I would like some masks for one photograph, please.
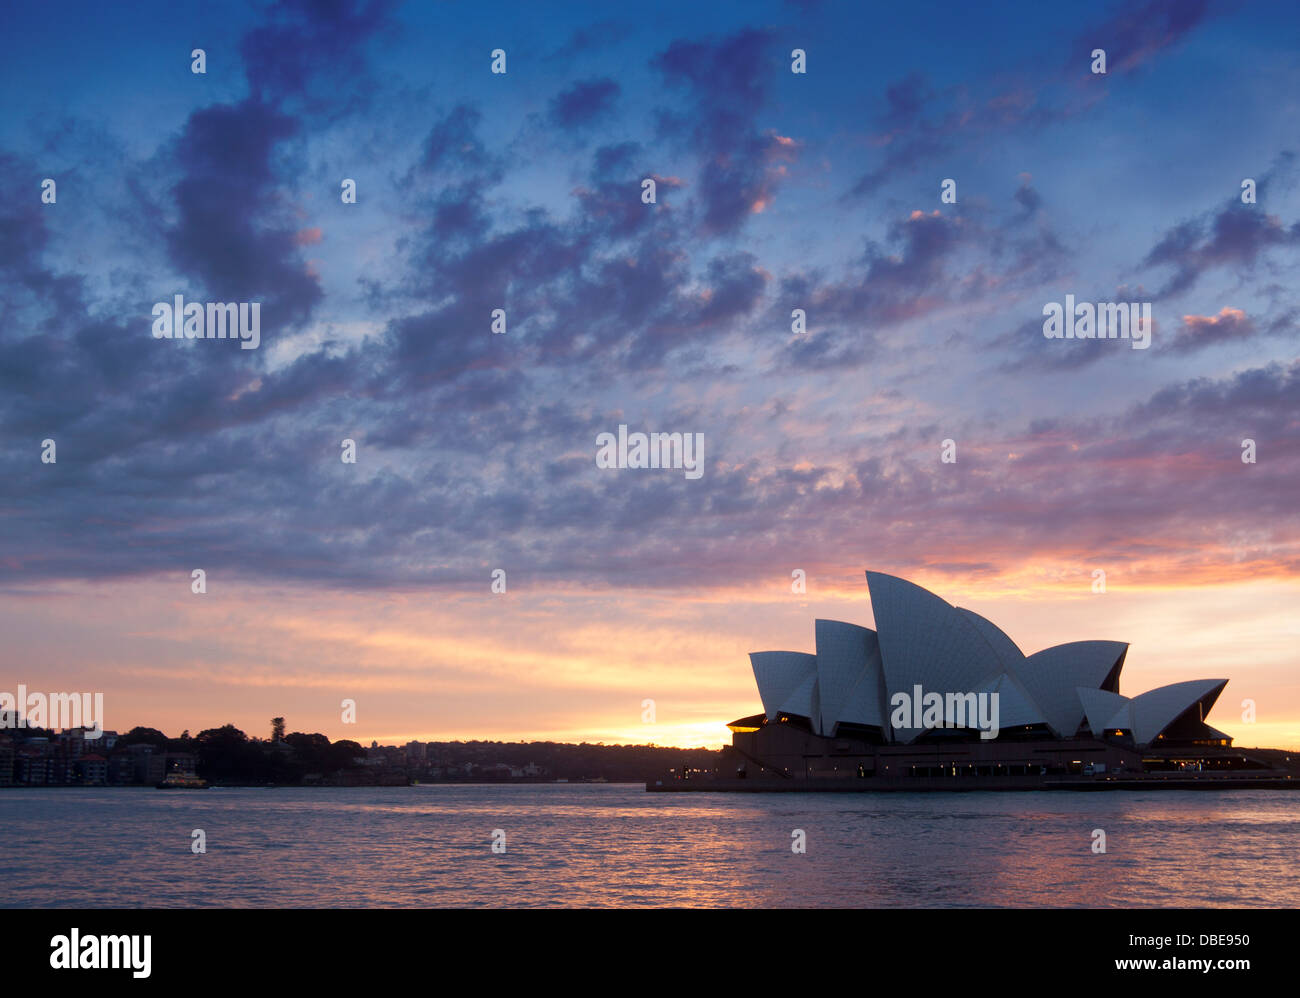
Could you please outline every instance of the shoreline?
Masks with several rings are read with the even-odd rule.
[[[439,781],[425,780],[400,783],[279,783],[275,784],[257,783],[230,783],[210,784],[206,787],[178,787],[166,788],[173,790],[256,789],[397,789],[409,787],[438,786],[589,786],[643,786],[646,781],[641,779],[631,780],[585,779],[551,780],[519,779],[515,780],[471,780]],[[0,792],[8,790],[156,790],[161,788],[148,784],[11,784],[0,787]]]
[[[1300,790],[1300,780],[1287,775],[1272,774],[1246,777],[1126,777],[974,780],[957,777],[855,780],[836,781],[721,779],[654,780],[646,782],[646,793],[704,792],[727,793],[956,793],[1053,791],[1088,792],[1159,790],[1163,791]]]

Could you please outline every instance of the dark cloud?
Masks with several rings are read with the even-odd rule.
[[[705,271],[706,286],[703,295],[704,299],[700,312],[700,321],[706,323],[734,320],[748,313],[757,305],[765,289],[766,277],[758,266],[757,258],[751,253],[738,253],[712,259]]]
[[[962,280],[949,269],[972,234],[961,216],[944,214],[937,210],[930,213],[914,211],[905,219],[891,223],[885,243],[868,243],[855,274],[840,282],[822,284],[810,289],[811,314],[826,322],[866,322],[877,327],[895,324],[927,313],[958,299],[963,293]]]
[[[1014,199],[1024,210],[1026,214],[1032,215],[1038,211],[1042,203],[1042,198],[1030,183],[1028,178],[1024,178],[1014,195]]]
[[[915,211],[889,225],[885,240],[868,242],[859,261],[840,279],[829,279],[823,274],[793,274],[782,277],[780,299],[806,307],[813,335],[792,340],[782,348],[780,362],[797,368],[822,369],[857,366],[878,357],[881,343],[876,333],[966,302],[977,302],[994,290],[1003,292],[1022,287],[1036,287],[1055,276],[1067,253],[1053,230],[1018,213],[999,222],[987,216],[969,216],[949,210]],[[1014,354],[1007,367],[1018,370],[1025,366],[1080,366],[1103,356],[1093,345],[1068,356],[1058,350],[1039,353],[1042,346],[1021,334],[1032,326],[1041,341],[1041,319],[994,341],[995,350]],[[772,324],[788,324],[788,318],[773,314]]]
[[[837,329],[812,332],[793,337],[784,345],[777,358],[776,371],[793,369],[819,371],[854,369],[862,366],[870,360],[876,347],[876,342],[870,334],[859,330],[852,331]]]
[[[684,140],[701,164],[697,191],[700,227],[706,235],[734,234],[750,215],[763,211],[772,200],[800,146],[796,138],[758,127],[755,118],[763,104],[780,55],[769,32],[747,30],[714,41],[675,41],[651,63],[671,87],[684,91],[691,101],[688,113],[661,110],[659,130],[666,138]]]
[[[478,136],[478,130],[482,121],[482,113],[474,107],[464,104],[459,104],[451,109],[434,124],[426,140],[421,165],[428,170],[450,169],[475,171],[489,166],[490,159]]]
[[[1070,120],[1084,111],[1097,98],[1077,99],[1055,95],[1055,81],[1046,81],[1040,90],[1022,84],[981,96],[964,85],[935,90],[921,73],[912,73],[885,87],[883,108],[877,113],[871,144],[880,151],[875,166],[860,175],[843,196],[849,200],[871,196],[889,184],[910,178],[922,166],[953,155],[967,145],[987,143],[991,137],[1006,133],[1031,131]]]
[[[1158,294],[1166,297],[1188,290],[1207,272],[1219,268],[1250,269],[1265,251],[1278,247],[1300,246],[1300,221],[1288,227],[1256,205],[1247,205],[1235,200],[1211,215],[1184,222],[1168,230],[1142,261],[1144,267],[1172,267],[1174,274]]]
[[[1074,55],[1068,69],[1076,74],[1087,74],[1093,49],[1100,48],[1107,52],[1107,74],[1128,74],[1144,66],[1157,56],[1182,40],[1207,19],[1211,12],[1209,0],[1145,0],[1136,4],[1123,4],[1114,15],[1091,27],[1077,38],[1073,48]]]
[[[1027,81],[981,93],[967,85],[935,89],[921,72],[912,72],[886,86],[872,141],[880,151],[878,163],[859,176],[844,195],[850,199],[869,197],[891,183],[908,178],[922,166],[953,155],[966,146],[986,143],[996,135],[1035,130],[1075,119],[1105,97],[1104,89],[1082,94],[1068,83],[1088,76],[1092,49],[1106,49],[1109,74],[1129,74],[1180,42],[1206,20],[1212,10],[1207,0],[1146,0],[1135,7],[1126,8],[1081,32],[1072,47],[1070,59],[1060,72],[1026,71]]]
[[[1300,420],[1300,361],[1289,365],[1273,364],[1249,369],[1221,378],[1197,377],[1159,390],[1146,402],[1135,408],[1135,414],[1149,423],[1156,420],[1183,424],[1182,434],[1189,438],[1206,429],[1225,426],[1254,425],[1269,430],[1278,437],[1289,435],[1292,439],[1288,446],[1293,455],[1300,453],[1300,438],[1295,437],[1294,430]]]
[[[268,22],[249,31],[242,39],[240,50],[250,89],[255,99],[274,100],[307,95],[311,83],[318,77],[326,84],[340,84],[331,95],[324,86],[317,98],[337,97],[339,89],[356,91],[365,67],[362,47],[368,38],[388,26],[390,14],[396,7],[395,0],[284,0],[267,10]]]
[[[1006,356],[997,366],[1001,372],[1013,374],[1032,372],[1049,373],[1075,371],[1093,365],[1122,351],[1121,356],[1127,357],[1132,351],[1129,341],[1104,339],[1048,339],[1043,332],[1044,317],[1028,318],[1010,331],[993,338],[991,345],[995,353]]]
[[[889,145],[880,166],[862,175],[845,194],[848,199],[867,197],[876,193],[889,183],[911,174],[920,164],[937,159],[952,149],[952,143],[935,134],[902,139]]]
[[[201,284],[190,293],[205,290],[215,301],[265,301],[264,318],[274,331],[304,320],[323,296],[317,279],[306,271],[293,220],[284,209],[272,160],[275,147],[298,132],[295,120],[262,103],[250,100],[237,105],[218,105],[193,113],[175,145],[174,164],[181,176],[172,189],[177,220],[165,233],[174,266]]]
[[[577,57],[611,48],[626,38],[633,32],[629,24],[610,21],[603,21],[576,29],[563,44],[548,56],[549,61],[569,62]]]
[[[661,72],[669,84],[687,88],[713,117],[722,118],[721,111],[754,113],[762,106],[771,74],[771,60],[774,54],[772,39],[766,31],[747,29],[716,41],[675,41],[651,63]],[[734,128],[742,128],[744,123],[739,117],[725,120]],[[696,127],[702,131],[712,122],[700,121]]]
[[[612,109],[622,88],[613,80],[608,77],[577,82],[551,100],[550,119],[562,128],[572,128],[590,123]]]

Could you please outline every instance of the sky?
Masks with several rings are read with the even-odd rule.
[[[1209,721],[1243,744],[1300,748],[1300,295],[1300,9],[1291,3],[1146,0],[1120,4],[576,3],[51,3],[7,6],[0,74],[0,690],[103,691],[107,727],[197,731],[229,722],[264,737],[275,715],[297,730],[383,743],[480,738],[719,746],[729,720],[760,710],[748,652],[813,649],[814,618],[873,624],[864,570],[901,575],[996,621],[1027,653],[1079,638],[1130,641],[1121,693],[1197,677],[1230,679]],[[154,305],[184,301],[260,303],[260,344],[154,337]],[[1151,342],[1046,338],[1044,306],[1074,301],[1150,303]],[[597,467],[598,435],[628,431],[703,434],[703,471]]]

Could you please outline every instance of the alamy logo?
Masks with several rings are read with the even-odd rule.
[[[0,691],[0,730],[11,728],[58,728],[62,729],[87,728],[85,738],[93,740],[99,738],[103,730],[103,693],[28,693],[25,684],[18,684],[16,696],[8,691]]]
[[[1051,301],[1043,307],[1043,315],[1047,317],[1043,324],[1043,335],[1049,339],[1131,339],[1133,349],[1145,349],[1149,347],[1152,328],[1152,307],[1150,302],[1136,303],[1075,303],[1074,295],[1066,295],[1064,305]]]
[[[619,424],[617,438],[611,432],[602,432],[596,436],[597,451],[595,456],[596,466],[601,469],[649,468],[654,469],[668,468],[684,470],[686,479],[699,479],[703,473],[703,433],[629,433],[626,424]]]
[[[979,728],[981,740],[995,739],[999,732],[999,692],[970,692],[942,694],[933,691],[925,693],[919,684],[914,686],[912,695],[902,691],[893,694],[889,703],[894,709],[890,718],[892,726],[897,729],[958,728]]]
[[[184,302],[183,295],[175,295],[173,303],[159,302],[153,308],[152,313],[155,318],[152,327],[153,337],[159,339],[241,339],[241,349],[257,349],[260,344],[260,303]]]
[[[151,935],[81,935],[80,930],[73,928],[68,935],[57,935],[51,938],[50,966],[55,969],[131,969],[133,978],[140,979],[148,978],[151,973]]]

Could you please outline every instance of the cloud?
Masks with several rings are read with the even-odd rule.
[[[1076,39],[1070,66],[1077,73],[1085,72],[1091,61],[1091,51],[1098,47],[1107,51],[1107,74],[1127,75],[1147,65],[1157,56],[1176,45],[1207,20],[1212,10],[1208,0],[1146,0],[1135,5],[1124,5],[1112,16],[1090,28]]]
[[[318,80],[325,84],[316,99],[337,99],[338,91],[347,88],[355,91],[365,70],[362,48],[370,37],[390,27],[390,16],[395,7],[394,0],[286,0],[267,10],[267,22],[250,29],[241,40],[240,52],[253,99],[270,101],[307,96],[311,84]]]
[[[1037,212],[1042,204],[1041,196],[1030,183],[1031,179],[1027,174],[1022,174],[1021,183],[1014,195],[1014,200],[1023,208],[1026,215],[1031,215]]]
[[[275,331],[305,320],[323,296],[318,280],[308,273],[301,255],[297,221],[283,206],[272,162],[274,148],[298,132],[296,121],[265,104],[249,100],[236,105],[214,105],[192,114],[174,147],[173,162],[180,175],[171,191],[177,221],[164,232],[173,265],[194,278],[214,301],[266,301],[265,320]]]
[[[1177,331],[1170,347],[1174,352],[1189,353],[1228,341],[1247,339],[1256,332],[1255,324],[1242,310],[1224,306],[1216,316],[1186,315],[1182,316],[1182,328]]]
[[[1142,267],[1172,267],[1173,275],[1159,294],[1166,297],[1191,289],[1208,272],[1218,269],[1250,270],[1271,249],[1300,246],[1300,221],[1287,226],[1277,217],[1268,213],[1258,204],[1245,205],[1235,197],[1218,209],[1209,211],[1170,227],[1142,261]],[[1295,154],[1283,150],[1265,175],[1259,178],[1256,192],[1261,198],[1276,186],[1291,182],[1295,175]]]
[[[632,29],[629,24],[610,21],[603,21],[575,29],[564,43],[557,48],[547,57],[549,61],[566,63],[592,52],[600,52],[614,47],[632,34]]]
[[[561,127],[568,129],[587,124],[611,111],[621,90],[618,83],[608,77],[577,82],[551,100],[550,119]]]
[[[1261,572],[1294,557],[1295,370],[1247,360],[1248,370],[1157,388],[1156,373],[1097,379],[1100,415],[1073,415],[1059,379],[1023,377],[1021,371],[1082,370],[1122,344],[1082,342],[1047,353],[1036,302],[1020,328],[998,339],[944,338],[945,327],[1015,313],[1036,281],[1075,261],[1050,225],[1050,207],[1027,176],[998,196],[937,210],[884,207],[870,239],[817,213],[790,212],[794,228],[777,246],[755,213],[820,196],[791,173],[818,140],[791,131],[811,105],[783,103],[775,82],[789,68],[774,34],[733,25],[710,39],[672,42],[652,62],[669,86],[651,121],[659,135],[575,152],[564,128],[547,128],[546,159],[523,160],[483,89],[452,89],[397,137],[384,113],[405,84],[331,111],[319,104],[337,66],[364,65],[365,47],[386,31],[371,5],[278,9],[255,27],[245,52],[265,53],[296,24],[306,47],[279,67],[253,65],[254,92],[194,108],[141,163],[124,157],[103,171],[157,181],[139,201],[109,199],[113,220],[13,197],[0,208],[0,416],[6,428],[0,496],[11,529],[0,572],[9,583],[154,574],[183,581],[196,564],[222,585],[246,577],[375,590],[480,588],[489,562],[555,586],[725,587],[790,563],[994,566],[1089,556],[1206,567],[1226,563],[1220,540],[1244,507],[1261,517],[1270,547],[1249,555]],[[886,156],[1051,120],[1073,108],[1026,85],[1000,83],[975,96],[906,74],[887,92],[876,135]],[[294,345],[276,357],[150,340],[148,304],[174,284],[221,299],[262,298]],[[1149,265],[1202,270],[1257,263],[1296,237],[1261,211],[1250,218],[1177,220]],[[597,472],[594,436],[620,424],[706,433],[706,477]],[[1188,353],[1286,319],[1284,287],[1270,310],[1238,297],[1243,315],[1188,316],[1172,341]],[[575,127],[606,113],[624,135],[647,134],[627,102],[566,80],[535,99]],[[336,168],[362,142],[381,166],[360,205],[339,206]],[[6,190],[37,190],[39,156],[0,156]],[[852,149],[828,151],[828,173],[852,178],[865,169]],[[1242,434],[1257,437],[1268,460],[1245,471],[1233,452]],[[961,441],[961,464],[945,468],[936,461],[939,425]],[[44,467],[34,458],[44,435],[59,438],[59,464]],[[658,177],[660,204],[640,204],[639,180]],[[808,333],[786,336],[794,306],[808,309]],[[588,53],[619,32],[570,37]],[[343,437],[358,441],[358,465],[338,461]],[[343,341],[328,331],[355,321],[368,333]],[[307,273],[305,253],[327,258],[323,279]],[[496,307],[510,317],[505,336],[489,332]],[[105,233],[126,249],[95,259]],[[363,33],[342,58],[339,49],[352,23]],[[985,369],[1009,358],[1014,377]],[[56,142],[87,141],[71,126]]]
[[[876,165],[859,175],[843,196],[849,200],[870,197],[891,183],[909,178],[922,166],[999,135],[1029,132],[1076,119],[1106,97],[1106,90],[1096,87],[1085,93],[1072,84],[1087,75],[1093,48],[1107,49],[1109,73],[1126,76],[1176,45],[1206,20],[1211,10],[1207,0],[1146,0],[1138,8],[1121,11],[1080,33],[1072,46],[1070,60],[1059,72],[1004,66],[1007,74],[1025,78],[1008,84],[1000,78],[981,92],[978,83],[938,88],[920,71],[911,71],[889,84],[883,92],[883,103],[870,138],[881,157]]]
[[[421,164],[423,168],[432,171],[443,170],[478,171],[487,167],[493,163],[478,136],[478,130],[482,121],[482,114],[477,108],[461,103],[452,108],[433,125],[425,142]]]
[[[1174,274],[1158,294],[1166,297],[1191,289],[1206,272],[1219,268],[1250,269],[1262,254],[1273,248],[1300,246],[1300,222],[1287,227],[1279,219],[1260,210],[1255,206],[1231,203],[1210,217],[1191,220],[1170,228],[1142,261],[1144,267],[1172,266]]]
[[[968,246],[969,226],[963,216],[943,213],[936,209],[928,213],[915,209],[905,218],[891,223],[884,242],[868,242],[854,273],[838,282],[821,283],[808,289],[810,316],[815,314],[819,323],[868,323],[876,327],[892,325],[934,311],[963,294],[963,283],[948,268],[964,247]]]
[[[754,113],[763,105],[770,73],[768,61],[772,54],[772,39],[767,31],[745,29],[717,40],[699,41],[677,40],[653,60],[652,65],[659,70],[670,84],[688,88],[711,118],[721,118],[723,111]],[[738,127],[744,125],[740,119],[731,119],[729,123]],[[702,131],[710,122],[702,121],[696,127]]]
[[[973,144],[985,144],[996,135],[1038,130],[1079,116],[1100,98],[1096,95],[1068,97],[1057,95],[1058,81],[1046,81],[1040,90],[1020,84],[981,94],[964,85],[935,90],[920,72],[912,72],[891,84],[884,91],[884,106],[876,118],[874,131],[868,136],[872,147],[881,151],[878,164],[860,175],[843,196],[848,200],[870,197],[891,183],[911,177],[921,167]]]
[[[760,128],[755,119],[763,108],[778,55],[773,37],[766,31],[747,29],[718,39],[703,41],[675,41],[651,62],[672,88],[686,92],[691,104],[687,114],[661,109],[659,131],[665,138],[684,139],[701,164],[697,189],[700,228],[705,235],[733,235],[749,217],[769,207],[798,154],[800,143],[791,137],[779,135],[773,128]]]
[[[860,367],[870,360],[878,344],[869,333],[837,329],[812,332],[791,338],[783,347],[778,355],[775,370],[779,371],[793,369],[813,371],[837,371]]]
[[[1126,352],[1132,352],[1127,342],[1098,339],[1078,339],[1074,340],[1048,339],[1043,334],[1043,317],[1028,318],[1013,329],[995,338],[993,342],[997,353],[1007,355],[998,365],[999,371],[1009,374],[1032,372],[1044,373],[1074,371],[1090,366],[1115,355],[1120,346]]]

